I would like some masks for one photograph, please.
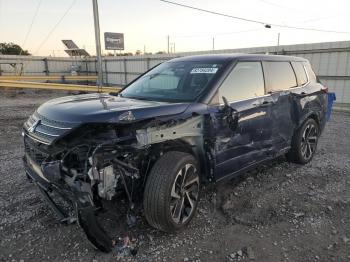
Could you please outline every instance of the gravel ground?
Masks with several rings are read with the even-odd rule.
[[[21,161],[23,150],[21,139],[21,125],[38,105],[50,98],[64,95],[64,93],[42,92],[18,93],[15,97],[12,92],[0,93],[0,224],[0,261],[113,261],[117,260],[136,261],[317,261],[350,261],[350,114],[334,112],[320,140],[318,151],[311,163],[303,166],[288,163],[282,158],[249,174],[226,183],[204,188],[198,210],[198,214],[187,229],[175,235],[171,235],[159,232],[149,227],[141,215],[137,216],[136,225],[130,230],[126,225],[122,209],[116,206],[106,225],[115,237],[128,235],[138,252],[135,256],[122,256],[116,252],[106,254],[96,251],[90,246],[83,233],[77,225],[62,225],[56,222],[54,215],[44,202],[37,188],[25,178]]]

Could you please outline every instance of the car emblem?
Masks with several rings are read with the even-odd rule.
[[[29,132],[34,133],[36,128],[38,128],[36,127],[40,124],[41,120],[38,120],[34,122],[32,126],[28,129]]]

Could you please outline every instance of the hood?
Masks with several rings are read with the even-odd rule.
[[[62,122],[83,123],[92,122],[96,123],[101,122],[119,122],[119,116],[125,112],[131,111],[136,121],[149,118],[183,113],[189,105],[189,103],[174,103],[150,101],[132,99],[114,96],[106,94],[97,94],[80,95],[63,97],[51,100],[40,106],[37,110],[38,113],[48,119]]]

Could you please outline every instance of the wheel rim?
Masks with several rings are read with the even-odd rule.
[[[301,153],[303,157],[305,160],[309,160],[313,155],[316,149],[317,144],[318,132],[317,127],[313,124],[311,123],[307,125],[303,133],[301,144]]]
[[[171,192],[171,201],[170,208],[171,216],[173,220],[176,224],[182,224],[186,222],[190,218],[194,211],[198,200],[199,188],[199,178],[196,167],[192,164],[186,164],[178,173],[174,181]]]

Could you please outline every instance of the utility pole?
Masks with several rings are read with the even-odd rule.
[[[212,41],[212,49],[214,52],[215,48],[215,39],[213,36]]]
[[[100,35],[99,15],[98,10],[98,5],[97,0],[92,0],[93,4],[94,25],[95,29],[95,38],[96,46],[97,66],[98,76],[97,83],[99,91],[101,91],[103,83],[102,66],[101,50]]]
[[[167,52],[169,55],[169,48],[170,46],[169,47],[170,43],[169,40],[170,42],[170,38],[168,34],[167,39]]]
[[[277,45],[279,48],[280,42],[280,33],[278,33]]]

